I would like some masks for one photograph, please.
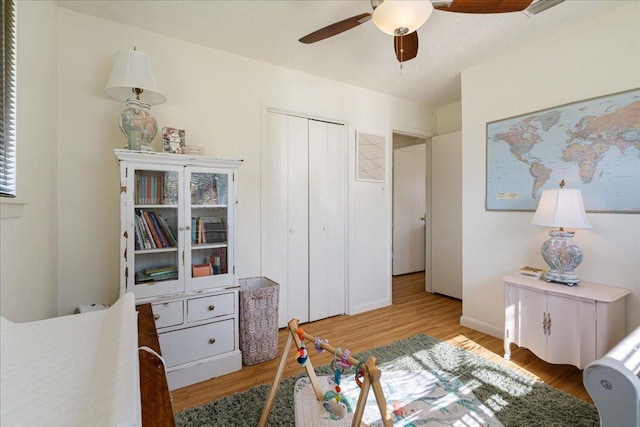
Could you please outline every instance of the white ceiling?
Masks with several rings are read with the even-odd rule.
[[[321,76],[437,107],[461,100],[460,71],[471,66],[594,16],[625,5],[628,1],[570,0],[532,17],[520,12],[488,15],[473,15],[435,11],[425,25],[418,30],[420,44],[417,58],[405,63],[402,70],[395,57],[392,37],[378,30],[371,21],[333,37],[310,45],[299,43],[299,38],[322,27],[352,16],[372,11],[369,0],[346,1],[266,0],[241,1],[169,0],[58,0],[60,6],[91,15],[243,56]]]

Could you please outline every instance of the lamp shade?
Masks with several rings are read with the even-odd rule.
[[[587,218],[583,204],[581,191],[578,189],[562,189],[549,189],[543,191],[539,204],[532,220],[532,224],[536,225],[552,227],[561,227],[585,229],[592,228]]]
[[[431,1],[386,0],[377,6],[373,13],[373,20],[375,25],[382,31],[391,35],[403,35],[411,33],[415,31],[423,25],[429,18],[434,10]]]
[[[150,56],[142,52],[135,50],[121,50],[116,53],[110,78],[104,90],[106,94],[115,99],[121,101],[125,101],[131,98],[135,98],[135,94],[131,91],[134,88],[142,89],[141,101],[151,105],[160,104],[166,102],[166,97],[159,93],[157,86],[152,73]]]

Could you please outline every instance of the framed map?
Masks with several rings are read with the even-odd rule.
[[[385,137],[375,135],[357,132],[356,137],[357,148],[356,153],[356,179],[362,181],[385,182],[386,143]]]
[[[640,213],[640,88],[572,103],[519,116],[486,123],[487,149],[486,210],[535,211],[543,189],[557,188],[560,181],[564,178],[567,188],[577,188],[582,191],[584,206],[588,212]]]

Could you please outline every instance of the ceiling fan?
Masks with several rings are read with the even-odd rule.
[[[535,0],[455,0],[411,1],[389,0],[371,0],[372,13],[367,12],[345,19],[322,28],[299,39],[300,42],[307,44],[314,43],[336,35],[353,28],[372,19],[377,27],[384,32],[394,36],[394,46],[396,57],[400,63],[416,58],[418,50],[418,36],[416,30],[424,24],[431,15],[433,9],[449,12],[480,14],[507,13],[526,10]],[[538,0],[538,4],[544,1],[557,4],[564,0]]]

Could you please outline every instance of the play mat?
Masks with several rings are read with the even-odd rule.
[[[394,426],[417,426],[421,425],[438,426],[499,426],[503,425],[495,417],[492,411],[473,395],[472,391],[456,378],[445,372],[413,371],[383,371],[380,380]],[[299,378],[294,387],[295,426],[350,426],[360,391],[352,375],[343,376],[340,387],[348,410],[346,417],[342,419],[337,418],[330,413],[328,403],[317,401],[309,377]],[[373,391],[368,396],[362,423],[367,426],[383,426]],[[319,376],[318,380],[323,391],[335,389],[335,383],[332,376]]]

